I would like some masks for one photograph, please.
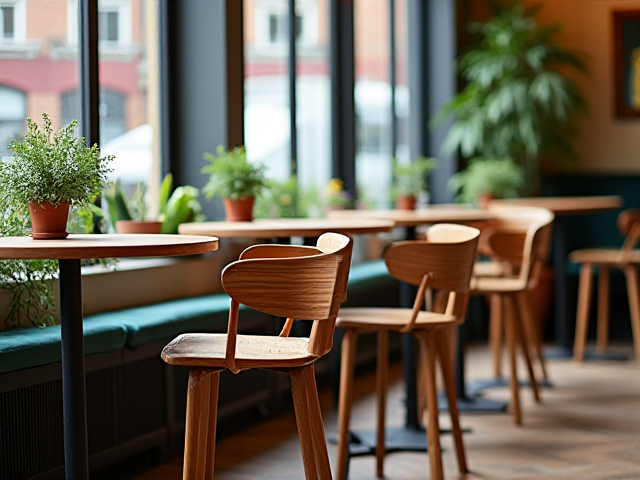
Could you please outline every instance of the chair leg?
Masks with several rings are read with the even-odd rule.
[[[604,354],[608,347],[609,323],[609,311],[610,289],[610,271],[608,267],[602,266],[601,265],[598,280],[598,296],[597,319],[597,345],[596,349],[599,354]]]
[[[591,279],[593,266],[586,263],[582,265],[580,273],[578,300],[575,338],[574,343],[574,360],[577,362],[582,362],[584,358],[585,344],[586,340],[589,309],[591,299],[592,287],[592,283]]]
[[[467,473],[468,471],[461,427],[460,426],[457,402],[457,398],[449,345],[450,339],[450,333],[454,328],[440,330],[436,339],[438,359],[441,367],[443,381],[448,401],[452,428],[452,433],[455,445],[458,462],[459,470],[461,474]]]
[[[338,439],[337,471],[336,478],[339,480],[345,480],[347,475],[347,470],[349,458],[349,427],[350,417],[353,399],[353,381],[355,357],[358,334],[357,330],[345,329],[343,337],[342,346],[341,372],[339,398]]]
[[[502,345],[503,319],[503,315],[500,298],[498,295],[491,295],[490,299],[491,303],[490,314],[490,339],[491,351],[493,355],[494,369],[494,375],[497,379],[502,376],[502,371],[501,367],[502,359]]]
[[[200,368],[195,368],[190,371],[187,398],[187,406],[185,430],[185,446],[183,476],[183,480],[212,480],[214,470],[217,411],[219,384],[219,370],[212,371]]]
[[[305,374],[303,368],[293,368],[288,371],[290,377],[293,402],[297,428],[300,440],[302,454],[305,472],[305,476],[307,480],[315,480],[318,478],[316,460],[314,449],[314,445],[310,419],[309,403],[307,397],[307,392]]]
[[[542,349],[542,344],[533,313],[533,306],[531,300],[530,292],[526,291],[520,293],[518,296],[518,303],[520,310],[524,329],[525,337],[529,339],[529,343],[532,344],[540,365],[544,379],[548,381],[548,375],[546,365],[546,361]]]
[[[516,336],[515,331],[515,322],[510,320],[505,322],[505,333],[509,356],[510,376],[510,385],[512,397],[514,420],[516,424],[521,425],[522,420],[520,404],[519,387],[517,371],[515,344],[515,340]],[[507,308],[507,304],[510,300],[505,296],[503,296],[503,306]],[[504,308],[505,313],[508,309]]]
[[[534,396],[535,402],[540,403],[540,397],[539,390],[532,363],[530,353],[530,340],[527,339],[523,330],[523,313],[518,302],[516,296],[511,297],[512,303],[512,307],[514,312],[513,319],[516,339],[520,344],[523,354],[530,381],[530,383]]]
[[[330,480],[332,477],[323,424],[322,415],[319,402],[317,386],[315,379],[314,367],[313,364],[308,367],[303,369],[305,375],[308,407],[309,409],[309,417],[317,470],[318,480]]]
[[[624,268],[627,282],[627,286],[630,309],[633,335],[634,335],[634,343],[636,356],[636,360],[640,363],[640,300],[638,297],[639,293],[638,286],[638,274],[635,266],[631,265]]]
[[[419,337],[421,344],[421,352],[424,368],[423,372],[426,389],[427,404],[429,421],[427,427],[427,449],[429,457],[431,480],[443,480],[443,471],[440,442],[439,415],[435,376],[436,347],[433,335],[430,333],[424,332]]]
[[[385,439],[385,425],[386,403],[386,398],[388,379],[388,331],[382,330],[377,333],[378,340],[377,351],[377,376],[376,380],[377,402],[377,428],[376,451],[376,473],[379,478],[384,476],[384,457],[386,452]]]

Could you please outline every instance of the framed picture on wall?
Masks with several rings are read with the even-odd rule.
[[[613,11],[614,56],[614,78],[615,112],[616,117],[640,117],[640,10]]]

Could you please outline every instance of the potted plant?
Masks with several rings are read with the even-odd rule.
[[[540,159],[564,166],[574,157],[570,142],[576,130],[575,125],[576,114],[585,107],[577,85],[568,74],[572,71],[585,72],[586,68],[580,56],[564,48],[554,40],[559,29],[558,25],[540,26],[535,19],[536,7],[528,9],[516,1],[512,6],[494,5],[495,17],[486,23],[471,23],[468,30],[478,38],[472,47],[459,59],[458,66],[465,88],[445,105],[435,120],[435,124],[452,117],[452,125],[443,143],[443,149],[451,153],[459,150],[466,158],[511,158],[524,170],[526,195],[538,195],[540,186]]]
[[[510,159],[490,159],[478,158],[471,161],[466,169],[454,174],[449,181],[449,187],[458,192],[457,200],[464,203],[473,203],[486,208],[489,199],[500,198],[511,198],[520,196],[525,184],[523,170]]]
[[[217,155],[205,152],[204,159],[210,163],[202,168],[202,172],[209,175],[209,180],[202,189],[208,200],[217,194],[223,199],[227,221],[251,221],[253,217],[253,205],[256,197],[267,185],[264,165],[253,163],[248,161],[244,147],[238,147],[228,150],[220,144],[216,151]]]
[[[114,158],[110,156],[101,157],[98,146],[87,147],[84,137],[75,137],[76,120],[54,133],[50,118],[46,112],[43,115],[43,130],[31,118],[27,118],[27,132],[23,139],[12,142],[8,147],[14,152],[10,161],[0,162],[0,211],[10,211],[29,210],[32,224],[32,238],[37,239],[65,238],[68,234],[66,230],[67,219],[70,205],[86,206],[93,202],[100,194],[109,172],[108,164]]]
[[[104,196],[106,201],[109,220],[111,228],[119,233],[147,233],[152,234],[161,233],[176,234],[180,223],[202,221],[205,217],[201,214],[202,208],[198,200],[198,189],[192,186],[178,186],[170,196],[174,178],[168,173],[163,179],[160,190],[159,211],[158,219],[152,220],[147,219],[146,185],[141,181],[130,200],[128,201],[121,188],[118,180],[105,189]]]
[[[429,173],[437,166],[436,159],[424,157],[420,157],[416,160],[408,163],[400,163],[397,159],[393,159],[393,164],[392,168],[394,177],[394,182],[392,186],[392,195],[395,199],[397,209],[410,210],[415,209],[416,200],[420,193],[427,191],[427,180]]]

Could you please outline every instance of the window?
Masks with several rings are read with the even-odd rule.
[[[131,46],[133,39],[133,26],[132,19],[134,10],[139,11],[141,3],[147,3],[142,0],[98,0],[98,34],[101,45],[111,47],[116,47]],[[67,17],[67,21],[68,43],[77,43],[77,32],[78,24],[77,19],[74,13],[70,13]],[[68,0],[70,12],[77,12],[77,8],[78,0]]]
[[[26,96],[24,92],[8,87],[0,85],[0,160],[4,155],[9,155],[8,144],[15,139],[20,136],[24,128],[26,113]]]
[[[119,37],[118,32],[118,19],[119,15],[118,11],[99,11],[99,40],[102,42],[118,42]]]
[[[251,28],[251,35],[250,42],[255,49],[256,53],[267,56],[286,56],[288,47],[289,29],[288,2],[284,0],[255,0],[245,3],[247,13],[254,17],[247,23],[247,27]],[[318,0],[297,0],[296,4],[295,29],[298,49],[302,52],[306,49],[312,50],[318,46],[319,40],[319,21]]]
[[[24,42],[26,39],[26,21],[25,0],[0,0],[0,43],[9,43]]]

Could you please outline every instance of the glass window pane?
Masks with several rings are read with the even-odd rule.
[[[157,215],[157,197],[160,183],[159,126],[160,121],[159,74],[157,0],[100,0],[98,4],[99,14],[99,37],[102,41],[99,45],[100,71],[100,135],[103,153],[114,155],[112,179],[119,179],[127,195],[142,181],[148,186],[147,202],[150,215]]]
[[[267,176],[273,179],[284,180],[290,177],[290,145],[288,72],[287,59],[288,52],[286,43],[280,41],[283,34],[281,19],[286,23],[288,4],[287,0],[246,0],[244,4],[245,68],[245,143],[248,160],[264,163],[267,167]]]
[[[42,111],[50,115],[55,130],[72,119],[80,119],[80,111],[76,104],[67,109],[63,115],[64,93],[78,89],[78,48],[77,25],[70,36],[69,22],[78,22],[77,3],[62,1],[52,2],[48,0],[0,0],[0,79],[0,156],[9,155],[7,143],[23,134],[26,128],[25,117],[31,116],[38,124],[42,124]],[[27,32],[27,23],[30,27]]]
[[[378,207],[389,207],[389,192],[391,177],[391,159],[392,155],[391,134],[391,90],[389,81],[390,71],[389,62],[390,57],[389,0],[355,0],[355,50],[356,72],[355,100],[356,106],[356,177],[359,190],[366,193],[368,203]]]

